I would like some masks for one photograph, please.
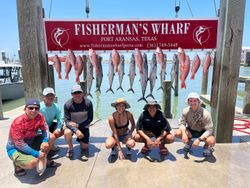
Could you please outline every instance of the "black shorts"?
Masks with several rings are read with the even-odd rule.
[[[57,122],[53,122],[51,125],[50,127],[49,125],[49,132],[52,133],[56,130],[57,126]]]
[[[89,142],[89,139],[90,135],[89,128],[84,128],[80,127],[78,128],[82,133],[84,135],[82,139],[77,139],[79,138],[75,139],[79,142],[82,142],[86,144],[90,143]]]
[[[194,138],[199,138],[206,130],[205,129],[201,131],[196,131],[189,128],[186,129],[191,133],[193,139]]]

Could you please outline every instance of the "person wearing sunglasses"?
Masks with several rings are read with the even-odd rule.
[[[203,149],[203,154],[205,157],[211,155],[213,151],[213,147],[215,144],[215,138],[212,133],[213,129],[213,125],[211,116],[209,111],[201,107],[201,101],[199,95],[195,92],[190,92],[186,99],[186,104],[188,104],[188,107],[184,108],[182,114],[179,125],[179,129],[175,132],[175,136],[182,139],[182,142],[185,143],[184,150],[184,151],[189,152],[192,146],[193,147],[195,148],[199,146],[200,142],[205,142]]]
[[[55,140],[61,136],[63,135],[62,125],[63,119],[61,111],[58,105],[54,102],[56,94],[53,88],[48,87],[43,90],[43,101],[40,102],[40,111],[44,116],[46,120],[46,122],[49,127],[49,131],[51,134],[50,133],[49,143],[50,151],[54,152],[58,152],[60,148],[59,147],[54,145]]]
[[[141,114],[136,124],[137,135],[136,133],[135,138],[136,142],[141,142],[145,144],[141,151],[142,154],[148,155],[152,148],[158,147],[160,151],[160,155],[164,156],[168,154],[168,150],[165,145],[165,144],[169,144],[173,142],[174,140],[174,136],[170,133],[171,129],[169,122],[168,122],[161,111],[161,108],[157,101],[153,100],[149,100],[145,106],[144,105],[144,110]]]
[[[47,161],[46,156],[49,148],[48,139],[49,139],[48,132],[48,127],[46,123],[45,119],[41,113],[39,113],[40,105],[39,101],[31,98],[27,100],[25,106],[24,111],[25,113],[18,117],[14,119],[12,123],[10,128],[8,140],[6,148],[9,158],[13,161],[15,174],[17,176],[22,176],[26,174],[25,169],[31,169],[39,166],[40,171],[38,172],[41,176],[46,168]],[[37,134],[38,130],[41,130],[41,134]]]
[[[64,130],[64,134],[66,141],[68,145],[68,149],[66,157],[71,158],[72,160],[74,151],[73,149],[72,138],[74,132],[75,136],[76,134],[77,140],[80,144],[81,150],[81,159],[85,161],[89,160],[88,159],[88,148],[90,132],[89,131],[89,126],[90,124],[93,120],[93,106],[91,101],[86,97],[84,97],[84,94],[82,89],[80,85],[77,84],[72,87],[71,92],[72,98],[65,103],[64,106],[64,119],[65,123]]]

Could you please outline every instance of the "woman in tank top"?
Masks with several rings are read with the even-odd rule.
[[[112,149],[111,156],[113,156],[117,155],[116,149],[117,147],[118,152],[118,156],[121,160],[125,158],[122,150],[121,143],[126,144],[127,149],[126,154],[126,155],[130,156],[131,154],[131,148],[135,147],[135,142],[133,138],[133,133],[135,129],[135,122],[132,113],[131,113],[125,109],[131,108],[130,107],[130,106],[126,101],[125,99],[121,98],[120,98],[110,105],[116,109],[116,110],[108,119],[109,124],[112,131],[112,135],[111,136],[107,138],[105,145],[107,149]],[[129,124],[131,124],[131,127],[129,127]]]

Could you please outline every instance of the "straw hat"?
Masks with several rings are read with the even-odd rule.
[[[121,103],[124,103],[125,105],[126,110],[128,108],[130,108],[130,106],[125,99],[121,98],[119,98],[113,103],[111,103],[112,108],[113,107],[117,107],[115,106]]]
[[[148,101],[146,105],[145,105],[143,109],[146,110],[147,110],[148,106],[153,106],[151,105],[156,106],[157,109],[161,109],[160,105],[156,102],[158,101],[153,100],[149,100],[151,101]]]

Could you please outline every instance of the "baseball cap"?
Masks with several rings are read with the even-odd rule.
[[[38,106],[40,109],[40,103],[37,99],[31,98],[30,98],[26,100],[25,107],[27,107],[31,105],[36,106]]]
[[[45,96],[49,94],[51,94],[55,95],[55,92],[53,88],[48,87],[44,89],[43,92],[43,96]]]
[[[78,91],[83,92],[83,91],[80,85],[77,84],[73,86],[71,90],[71,93],[77,92]]]

